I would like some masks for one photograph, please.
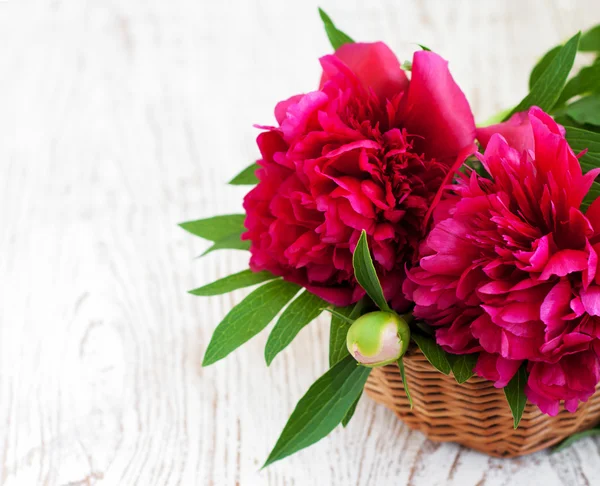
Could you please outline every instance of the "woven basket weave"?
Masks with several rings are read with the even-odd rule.
[[[573,414],[563,409],[556,417],[550,417],[541,413],[537,407],[528,402],[518,429],[514,430],[512,416],[503,391],[495,388],[491,382],[475,376],[462,385],[457,384],[453,376],[446,376],[435,369],[418,349],[411,348],[404,358],[406,375],[414,406],[411,411],[403,386],[400,374],[396,364],[373,369],[365,387],[368,395],[391,410],[412,429],[421,430],[431,441],[444,442],[455,442],[490,455],[500,457],[514,457],[532,453],[556,444],[571,434],[593,427],[600,422],[600,393],[599,389],[586,403],[581,403],[577,412]]]

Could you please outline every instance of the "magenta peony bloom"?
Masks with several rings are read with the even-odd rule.
[[[508,121],[497,124],[476,129],[476,137],[484,149],[487,146],[492,136],[497,133],[501,134],[510,146],[520,152],[524,150],[533,148],[533,134],[528,112],[519,112],[512,115]]]
[[[345,44],[332,55],[321,58],[323,73],[320,90],[291,98],[278,104],[275,113],[279,126],[260,134],[257,140],[262,155],[257,172],[260,182],[244,199],[247,232],[242,237],[251,241],[251,268],[256,271],[267,270],[299,284],[331,303],[342,306],[356,301],[365,294],[353,278],[352,253],[363,228],[367,232],[375,263],[386,296],[394,308],[401,310],[407,305],[401,290],[405,264],[414,258],[422,233],[423,221],[435,196],[457,161],[461,163],[473,145],[475,128],[469,105],[448,71],[446,62],[436,54],[424,51],[415,53],[410,82],[402,70],[396,57],[384,43],[362,44]]]
[[[486,148],[492,136],[497,133],[503,136],[510,147],[520,152],[534,148],[534,143],[533,132],[528,112],[518,112],[513,115],[505,122],[489,126],[476,129],[476,137],[483,148]],[[557,125],[562,135],[566,132],[561,125]]]
[[[600,336],[600,275],[597,268],[600,249],[600,204],[593,204],[584,216],[579,208],[598,171],[583,175],[578,161],[565,139],[560,127],[547,114],[533,107],[521,124],[531,127],[531,147],[516,143],[522,150],[512,148],[501,134],[495,134],[490,137],[485,154],[479,158],[491,179],[480,177],[474,172],[464,176],[435,210],[433,227],[422,247],[419,266],[410,270],[404,288],[407,298],[416,303],[414,314],[436,328],[436,339],[447,351],[458,354],[481,352],[475,372],[502,387],[509,382],[524,360],[528,360],[530,376],[526,390],[528,398],[546,413],[557,414],[560,399],[570,411],[592,395],[600,377],[597,340]]]

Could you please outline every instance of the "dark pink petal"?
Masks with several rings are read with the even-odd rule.
[[[454,354],[467,354],[481,351],[481,349],[471,332],[470,325],[474,316],[465,313],[455,317],[450,327],[445,327],[441,328],[436,331],[436,341],[446,350]]]
[[[600,234],[600,197],[595,199],[592,203],[588,208],[585,214],[586,217],[589,221],[593,228],[596,235]]]
[[[422,150],[427,156],[442,159],[453,157],[462,149],[473,144],[475,137],[475,126],[473,116],[467,99],[454,80],[449,72],[447,62],[438,55],[429,51],[419,51],[414,53],[412,68],[412,75],[408,91],[408,95],[403,102],[403,122],[409,133],[423,137],[415,139],[415,147],[418,151]]]
[[[504,388],[510,381],[516,373],[522,363],[522,360],[511,360],[503,358],[501,356],[484,352],[481,352],[479,356],[478,360],[474,369],[475,373],[479,376],[494,382],[494,386],[497,388]]]
[[[561,277],[568,275],[575,272],[579,272],[587,269],[588,263],[588,255],[585,251],[567,249],[558,252],[551,257],[539,278],[544,281],[554,275]]]
[[[569,172],[572,177],[581,177],[582,171],[579,163],[569,146],[564,136],[564,129],[557,124],[551,116],[536,107],[532,107],[529,111],[529,115],[533,130],[535,149],[535,158],[537,167],[544,173],[565,174]]]
[[[316,91],[305,95],[288,104],[285,113],[285,118],[281,124],[281,129],[287,142],[292,140],[306,130],[311,120],[316,114],[317,110],[325,104],[328,99],[326,94],[320,91]]]
[[[307,284],[301,281],[296,281],[294,282],[303,285],[307,290],[333,305],[342,307],[350,305],[354,300],[352,294],[352,290],[348,288],[338,288],[329,286],[325,287],[311,284]],[[292,279],[286,278],[287,281]]]
[[[596,286],[589,286],[587,290],[581,289],[581,300],[586,312],[593,316],[600,316],[600,287]]]
[[[545,298],[540,309],[540,319],[551,329],[558,327],[562,327],[564,324],[562,317],[570,311],[570,307],[572,296],[571,286],[569,281],[566,279],[561,279],[561,281],[555,285]]]
[[[405,91],[408,86],[408,80],[397,58],[387,45],[382,42],[372,43],[353,43],[345,44],[336,50],[334,56],[343,62],[355,75],[365,90],[372,89],[375,94],[382,99],[389,99]],[[324,71],[321,81],[321,89],[331,76],[330,72]]]
[[[503,136],[510,146],[520,152],[527,150],[533,150],[534,146],[533,134],[528,112],[517,112],[508,121],[486,127],[478,128],[476,131],[477,140],[479,141],[483,148],[487,147],[491,137],[497,133]]]
[[[300,95],[295,95],[287,99],[276,104],[275,111],[274,109],[276,119],[279,125],[281,125],[285,119],[287,114],[288,107],[293,104],[295,104],[305,95],[299,94]]]

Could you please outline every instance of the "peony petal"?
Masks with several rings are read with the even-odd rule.
[[[354,43],[344,44],[336,50],[334,56],[343,62],[354,74],[362,86],[367,90],[371,89],[381,99],[390,99],[406,90],[408,86],[408,80],[397,58],[387,45],[382,42],[372,43]],[[321,89],[331,77],[332,73],[325,70],[321,80]]]
[[[288,108],[292,105],[297,103],[304,95],[300,93],[299,95],[295,95],[291,97],[276,104],[275,111],[274,109],[276,119],[280,126],[286,118]]]
[[[586,312],[593,316],[600,316],[600,287],[596,286],[589,286],[587,290],[581,289],[581,300]]]
[[[477,140],[479,141],[483,148],[487,147],[491,137],[497,133],[503,136],[510,146],[520,152],[527,150],[533,150],[534,146],[534,142],[533,133],[529,116],[527,112],[520,112],[514,114],[508,121],[486,127],[478,128],[476,131]]]
[[[484,352],[481,352],[477,361],[474,371],[477,375],[488,380],[493,381],[496,388],[504,388],[516,373],[523,361],[519,360],[514,360],[506,359],[498,355]]]
[[[588,255],[585,251],[567,249],[558,252],[551,257],[540,276],[540,280],[546,280],[554,275],[561,277],[567,276],[572,273],[582,271],[588,268]]]
[[[291,141],[306,131],[309,124],[317,112],[328,100],[327,95],[320,91],[316,91],[307,94],[292,102],[287,105],[284,118],[281,123],[281,129],[284,135],[285,141]]]
[[[452,77],[448,69],[448,63],[438,55],[429,51],[419,51],[414,53],[412,68],[412,74],[407,96],[403,101],[403,122],[409,133],[423,137],[415,139],[415,147],[417,151],[423,151],[427,156],[442,159],[453,157],[462,149],[473,144],[475,137],[475,127],[473,115],[467,99]]]
[[[600,196],[592,202],[592,204],[588,208],[585,214],[586,217],[589,221],[593,228],[596,235],[600,234]]]
[[[554,286],[548,293],[543,302],[540,309],[540,318],[551,329],[558,325],[558,326],[562,326],[563,322],[561,318],[569,312],[572,296],[571,285],[568,279],[561,279],[561,281]]]

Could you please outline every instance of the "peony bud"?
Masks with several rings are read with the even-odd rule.
[[[365,366],[372,367],[385,365],[394,362],[404,355],[408,347],[410,338],[410,329],[405,319],[393,312],[376,311],[364,315],[358,318],[350,327],[347,336],[347,346],[350,353],[358,362]]]

